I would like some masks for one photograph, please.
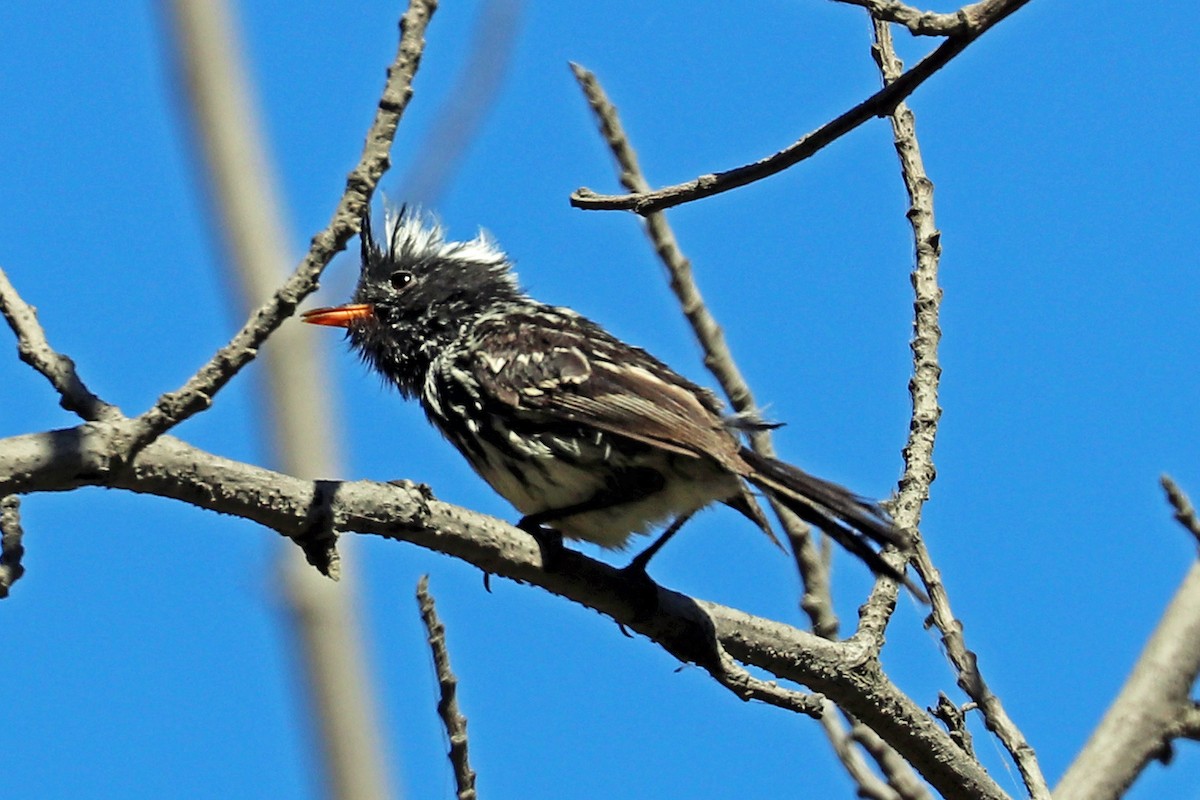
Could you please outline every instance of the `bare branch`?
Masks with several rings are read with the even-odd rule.
[[[290,238],[268,143],[231,3],[218,0],[176,0],[168,5],[179,82],[195,133],[189,140],[205,161],[214,236],[223,238],[230,257],[222,260],[237,313],[247,315],[285,279],[292,266]],[[389,798],[395,795],[389,768],[385,728],[379,724],[377,684],[363,646],[354,588],[351,548],[337,549],[335,536],[306,540],[306,553],[283,541],[278,544],[277,580],[273,582],[285,614],[280,618],[291,638],[302,681],[296,696],[313,728],[309,742],[330,798]],[[338,440],[332,433],[331,383],[312,379],[326,372],[316,332],[304,325],[285,325],[275,331],[272,346],[264,351],[259,362],[266,380],[257,387],[263,396],[259,426],[275,466],[290,474],[305,477],[341,474]],[[344,578],[338,585],[324,576]],[[315,571],[305,557],[321,566]]]
[[[119,410],[101,400],[90,391],[79,376],[73,360],[57,352],[49,345],[42,327],[36,318],[36,310],[22,299],[10,282],[4,271],[0,268],[0,311],[17,337],[19,358],[44,376],[60,395],[60,406],[76,414],[86,421],[112,421],[121,417]]]
[[[1160,482],[1174,511],[1174,518],[1196,538],[1200,544],[1200,521],[1188,496],[1178,486],[1170,476],[1165,474],[1160,477]]]
[[[570,200],[573,207],[589,210],[630,210],[643,215],[725,192],[774,175],[808,158],[873,117],[890,114],[897,105],[931,76],[997,23],[1025,4],[1029,0],[1008,0],[990,4],[976,27],[969,32],[948,39],[899,78],[859,104],[775,154],[755,162],[718,173],[704,175],[685,183],[652,191],[612,196],[598,194],[587,188],[576,189]]]
[[[914,116],[906,104],[900,103],[891,116],[894,140],[910,202],[909,214],[916,248],[916,265],[912,278],[914,293],[913,377],[910,381],[913,409],[908,440],[903,451],[906,466],[892,511],[898,523],[913,536],[913,564],[930,592],[932,621],[942,634],[942,641],[958,675],[957,683],[983,712],[988,728],[994,731],[1014,759],[1033,799],[1048,800],[1049,790],[1033,750],[996,695],[992,693],[979,670],[976,655],[966,647],[962,624],[953,614],[944,585],[918,529],[922,509],[936,474],[932,454],[941,410],[937,401],[941,370],[937,355],[940,336],[939,314],[942,292],[937,280],[941,238],[933,216],[933,185],[925,171],[916,137]],[[861,612],[858,636],[864,637],[876,648],[882,645],[884,629],[894,607],[896,588],[887,581],[877,583],[876,590]],[[874,20],[874,55],[886,85],[893,85],[902,78],[902,65],[895,53],[888,23]]]
[[[414,149],[406,174],[398,181],[403,197],[412,202],[436,206],[439,198],[451,182],[454,173],[488,113],[495,104],[503,84],[518,41],[524,0],[488,0],[480,5],[469,41],[460,46],[467,56],[453,87],[445,91],[435,119]]]
[[[668,273],[670,286],[704,353],[704,364],[717,380],[734,410],[740,413],[756,413],[758,405],[728,346],[721,327],[709,310],[694,278],[691,262],[683,253],[663,212],[645,214],[646,232]],[[772,499],[772,508],[788,536],[804,588],[800,606],[808,615],[815,632],[828,638],[836,637],[840,625],[830,598],[828,559],[822,558],[808,525]],[[651,189],[640,168],[636,154],[624,131],[618,112],[594,74],[579,64],[572,63],[570,67],[580,86],[619,168],[619,181],[631,192],[645,192]],[[759,453],[772,458],[775,454],[769,431],[763,430],[751,434],[751,445]]]
[[[908,438],[902,451],[905,465],[897,496],[890,506],[897,524],[910,533],[915,551],[928,554],[919,532],[922,510],[936,475],[933,452],[941,410],[938,399],[941,370],[938,353],[941,334],[939,318],[943,292],[938,282],[941,234],[935,223],[932,182],[925,169],[916,133],[915,116],[906,103],[900,102],[890,116],[894,144],[910,205],[907,215],[913,232],[915,264],[911,277],[914,293],[914,333],[910,344],[913,360],[913,375],[909,383],[912,406]],[[877,648],[882,647],[884,630],[894,609],[898,588],[890,581],[877,582],[871,597],[861,610],[857,635],[869,637]],[[873,20],[874,42],[871,51],[886,87],[903,74],[903,64],[896,55],[887,23]]]
[[[948,13],[922,11],[895,0],[835,0],[846,4],[859,6],[868,10],[874,19],[901,24],[914,35],[931,36],[957,36],[979,31],[987,19],[997,12],[998,7],[1010,4],[1005,0],[986,0],[965,6],[957,11]]]
[[[664,213],[654,212],[646,215],[645,228],[657,254],[667,270],[671,287],[704,353],[704,365],[718,381],[736,412],[756,412],[758,408],[750,388],[733,357],[721,327],[709,310],[695,281],[690,262],[680,248]],[[634,193],[649,191],[650,187],[640,168],[636,154],[622,126],[618,112],[594,74],[579,64],[571,63],[570,67],[592,109],[603,135],[613,154],[621,184]],[[756,439],[769,443],[769,431],[756,432]]]
[[[722,685],[744,701],[757,700],[787,710],[819,719],[826,711],[827,701],[821,694],[809,694],[787,689],[772,681],[766,681],[756,678],[733,659],[713,634],[711,644],[717,655],[717,669],[710,669],[710,673]]]
[[[254,313],[232,340],[180,388],[162,395],[153,407],[136,419],[129,432],[131,452],[135,452],[174,426],[210,405],[214,395],[256,356],[258,347],[292,314],[299,303],[316,289],[318,277],[335,254],[341,251],[357,232],[360,218],[380,178],[391,162],[389,153],[398,123],[412,94],[412,82],[423,51],[426,25],[437,6],[437,0],[410,0],[410,4],[400,23],[400,41],[396,57],[388,71],[388,77],[359,162],[347,178],[345,191],[328,226],[313,238],[309,252],[283,286]]]
[[[829,702],[821,719],[822,726],[835,754],[857,787],[857,796],[869,800],[906,800],[897,791],[883,780],[872,770],[859,748],[858,744],[833,704]]]
[[[1148,764],[1169,754],[1172,737],[1193,734],[1197,731],[1197,711],[1189,693],[1200,671],[1200,562],[1195,562],[1160,620],[1117,697],[1054,791],[1055,800],[1114,800],[1122,796]]]
[[[10,587],[24,574],[25,570],[21,562],[24,554],[23,539],[23,530],[20,518],[20,499],[15,495],[6,495],[0,498],[0,600],[9,596]]]
[[[427,641],[431,650],[440,691],[438,710],[449,740],[449,759],[453,767],[459,800],[474,800],[476,796],[475,783],[476,775],[469,762],[468,751],[467,720],[459,711],[457,696],[458,681],[452,669],[446,643],[445,628],[437,614],[435,602],[428,588],[428,575],[423,575],[419,580],[416,593],[421,617],[427,632]]]
[[[855,721],[849,735],[855,741],[873,758],[886,778],[888,786],[896,792],[901,800],[931,800],[931,796],[907,762],[877,734],[865,725]]]
[[[354,531],[406,541],[463,559],[487,573],[538,586],[600,612],[654,641],[682,661],[696,663],[720,679],[725,670],[714,657],[713,637],[732,658],[825,695],[876,731],[945,797],[996,800],[1007,796],[975,761],[966,757],[934,720],[889,680],[868,650],[852,642],[831,642],[793,627],[658,587],[656,611],[647,616],[644,589],[632,585],[620,571],[569,549],[560,554],[561,569],[545,572],[538,543],[526,533],[493,518],[435,500],[423,486],[397,486],[366,482],[306,481],[206,453],[167,435],[146,446],[125,470],[102,469],[120,445],[120,426],[91,423],[71,429],[0,439],[0,494],[69,490],[85,485],[99,485],[162,496],[252,520],[292,538],[320,530]]]

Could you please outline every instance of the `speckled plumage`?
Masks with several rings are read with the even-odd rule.
[[[404,210],[388,217],[383,247],[374,241],[366,218],[362,235],[362,275],[351,308],[361,310],[351,319],[325,323],[346,326],[352,346],[407,397],[419,399],[429,418],[489,484],[526,516],[536,515],[565,536],[620,548],[630,536],[715,502],[728,502],[770,533],[749,485],[771,494],[804,519],[821,528],[879,572],[900,577],[880,559],[872,543],[904,545],[906,540],[877,505],[781,462],[754,454],[740,442],[738,427],[713,394],[682,377],[644,350],[628,345],[576,312],[535,302],[520,289],[508,258],[484,235],[467,242],[446,242],[440,227]]]

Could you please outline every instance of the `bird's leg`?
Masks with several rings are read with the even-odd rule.
[[[580,514],[598,511],[640,501],[663,488],[666,481],[658,471],[650,468],[635,467],[614,472],[608,479],[605,486],[583,501],[559,508],[547,509],[526,515],[517,523],[517,527],[531,534],[537,541],[542,552],[544,568],[552,572],[560,562],[563,545],[562,533],[548,524]]]
[[[655,541],[635,556],[623,570],[627,574],[632,574],[638,572],[645,574],[648,563],[659,551],[696,512],[688,512],[677,517]]]
[[[635,619],[640,620],[649,618],[658,608],[658,585],[647,573],[646,568],[649,562],[658,552],[692,516],[695,512],[688,512],[677,517],[654,542],[636,555],[627,566],[622,569],[621,573],[628,583],[633,597]]]
[[[528,515],[520,520],[516,526],[533,536],[538,545],[541,554],[543,569],[548,572],[558,571],[562,563],[564,550],[563,537],[560,532],[543,524],[539,518],[542,512],[536,514]]]

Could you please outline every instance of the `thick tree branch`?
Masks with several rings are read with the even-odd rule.
[[[1173,738],[1200,738],[1200,714],[1190,694],[1200,672],[1200,562],[1195,562],[1160,620],[1115,701],[1055,790],[1055,800],[1102,800],[1121,797],[1150,761],[1169,757]],[[1188,497],[1168,475],[1162,475],[1161,482],[1176,519],[1194,536],[1200,536],[1200,523]]]
[[[778,173],[808,158],[873,117],[887,115],[926,80],[996,24],[1025,4],[1029,0],[1006,0],[989,4],[981,13],[978,24],[969,31],[948,39],[904,74],[859,104],[780,151],[758,161],[719,173],[703,175],[689,182],[652,191],[612,196],[598,194],[587,188],[576,189],[570,200],[572,206],[588,210],[629,210],[644,215],[735,189]]]
[[[411,85],[424,45],[423,33],[438,0],[413,0],[400,22],[400,43],[358,165],[347,178],[346,188],[329,226],[313,239],[309,253],[286,283],[253,314],[242,330],[180,389],[161,396],[155,406],[137,418],[127,418],[116,408],[95,397],[79,379],[73,361],[51,349],[35,314],[0,270],[0,310],[17,336],[20,357],[44,375],[61,395],[61,405],[90,421],[113,423],[106,429],[113,446],[100,455],[105,463],[92,465],[102,474],[121,469],[137,452],[166,430],[209,405],[213,395],[256,355],[258,346],[295,310],[296,304],[316,288],[319,273],[356,232],[361,215],[380,177],[389,165],[389,151],[401,115],[412,93]]]
[[[1189,706],[1183,708],[1175,724],[1169,732],[1173,738],[1184,738],[1195,741],[1200,741],[1200,703],[1194,702]]]
[[[1190,728],[1187,721],[1195,722],[1195,705],[1189,695],[1200,671],[1200,561],[1192,566],[1151,636],[1119,694],[1054,791],[1055,800],[1114,800],[1122,796],[1148,763],[1169,756],[1172,739]]]
[[[167,435],[146,446],[131,463],[114,467],[112,451],[120,446],[120,425],[89,423],[77,428],[0,439],[0,495],[46,491],[65,491],[89,484],[174,498],[193,505],[253,520],[292,538],[327,535],[332,531],[354,531],[402,540],[463,559],[486,572],[537,586],[594,609],[651,639],[681,660],[701,665],[725,685],[725,671],[712,647],[713,637],[731,657],[826,696],[880,734],[946,798],[997,799],[1007,797],[975,761],[964,756],[939,725],[887,678],[869,650],[850,642],[833,643],[790,626],[658,587],[658,609],[647,617],[643,593],[614,568],[569,550],[562,555],[562,569],[547,573],[542,567],[541,552],[532,536],[493,518],[435,500],[424,486],[361,482],[306,481],[206,453]]]

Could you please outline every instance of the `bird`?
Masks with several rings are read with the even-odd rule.
[[[485,231],[468,241],[449,241],[440,223],[428,213],[404,207],[387,211],[382,242],[373,237],[369,207],[360,218],[361,272],[351,303],[303,312],[304,322],[345,329],[351,348],[405,398],[418,400],[429,420],[487,483],[523,515],[517,526],[561,548],[563,537],[621,550],[633,536],[668,527],[631,565],[643,571],[651,555],[694,513],[714,503],[729,504],[774,538],[753,490],[775,500],[863,561],[873,572],[910,585],[904,573],[881,558],[881,547],[909,548],[910,540],[879,504],[785,462],[756,452],[744,443],[747,432],[771,426],[755,414],[729,414],[715,394],[685,378],[645,350],[625,342],[576,311],[535,301],[519,284],[511,259]]]

